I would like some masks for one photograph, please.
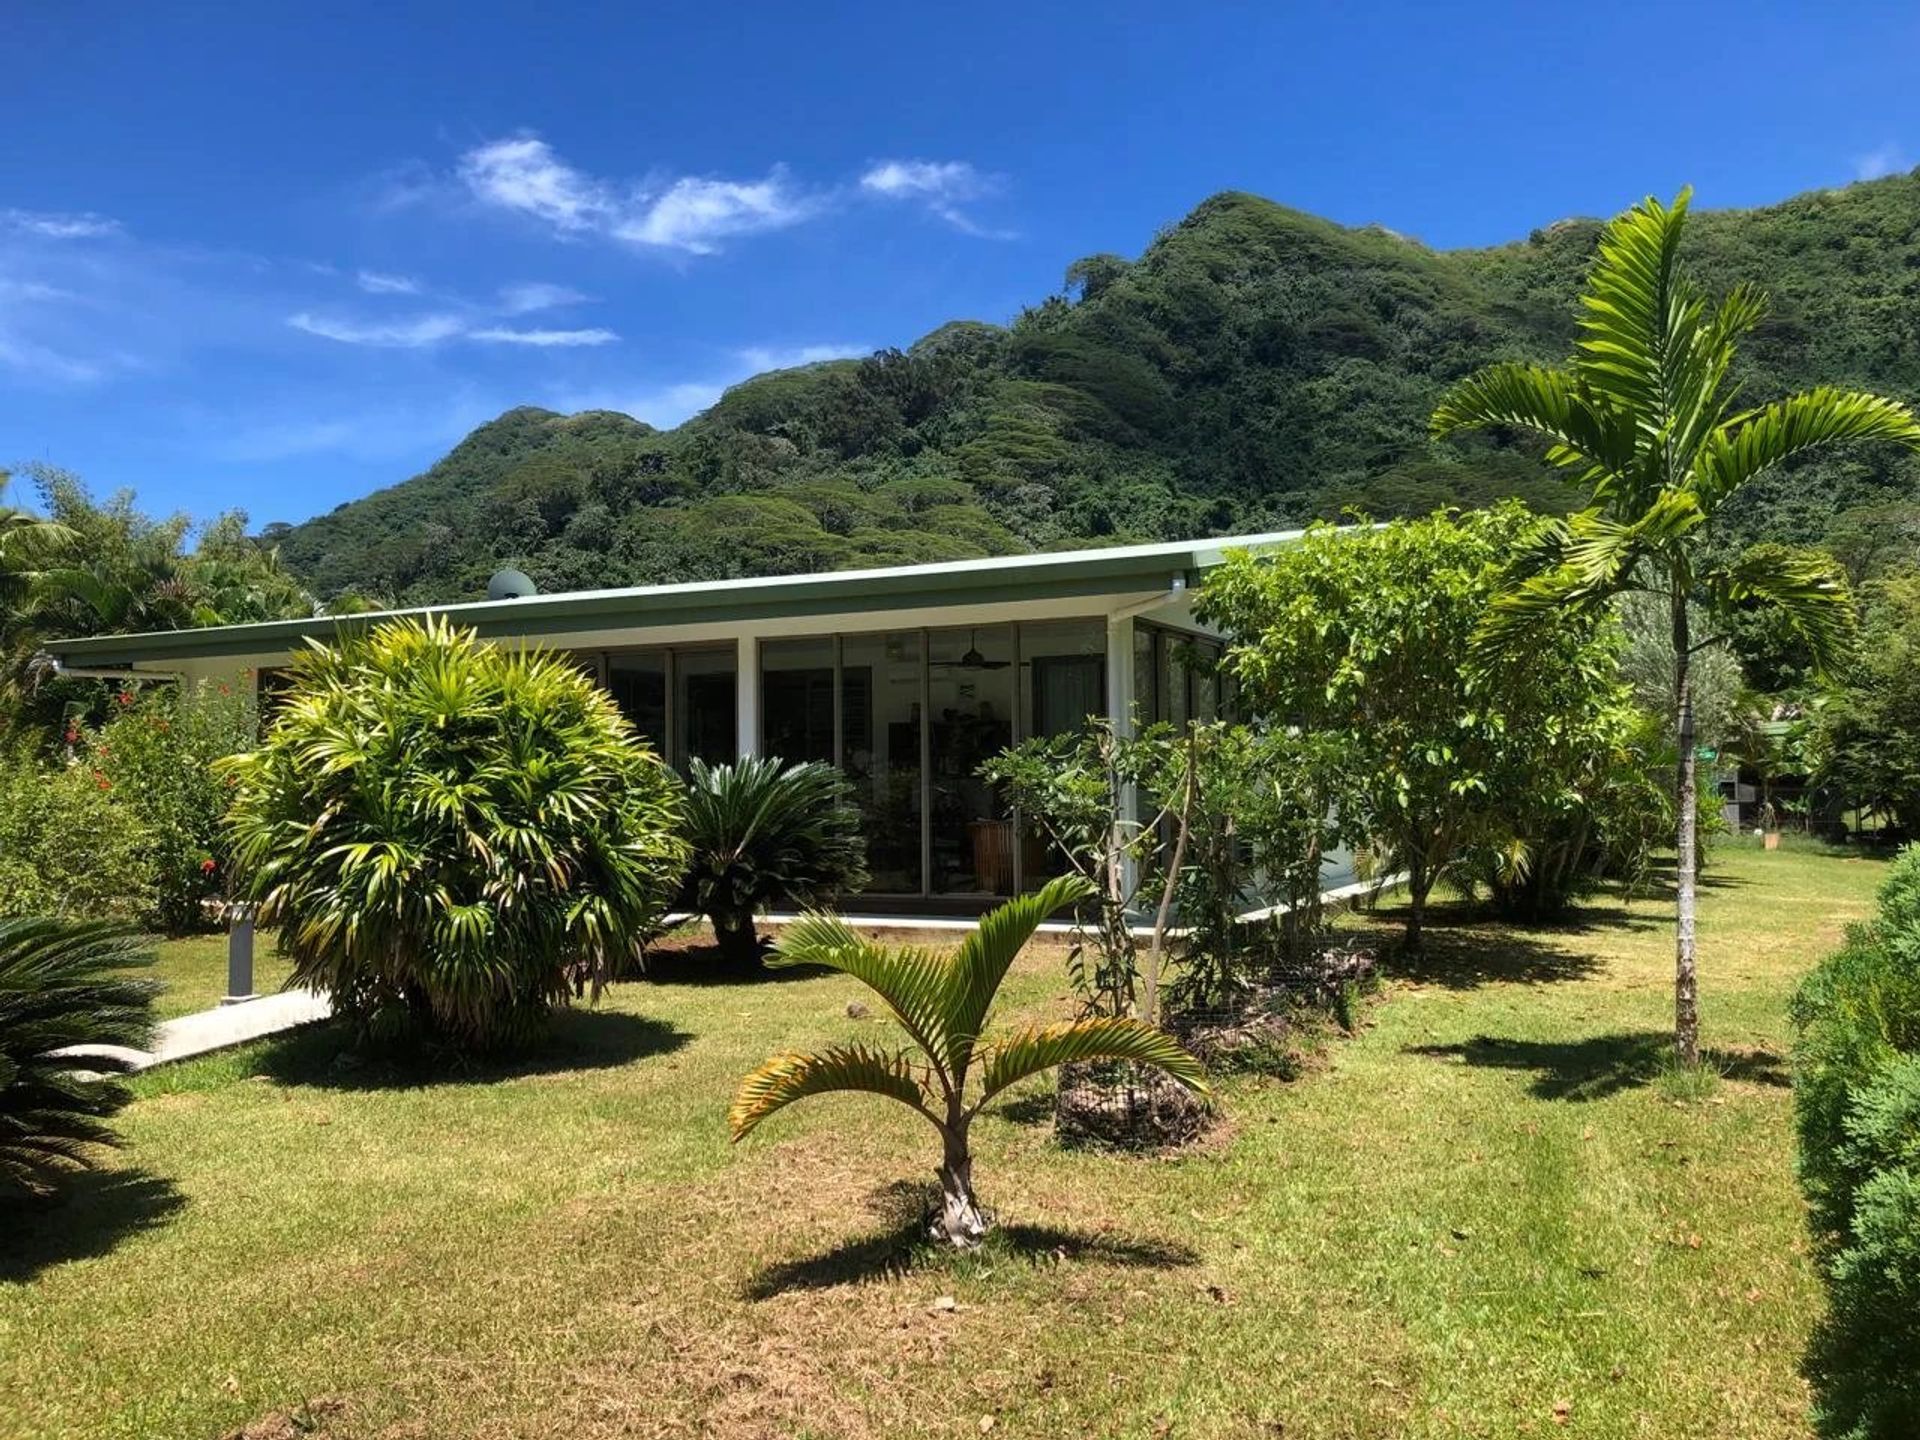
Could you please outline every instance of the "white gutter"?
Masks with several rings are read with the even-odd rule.
[[[125,668],[74,666],[55,656],[50,658],[52,672],[60,678],[109,680],[114,681],[152,681],[158,683],[179,682],[182,672],[169,670],[152,670],[142,671]]]

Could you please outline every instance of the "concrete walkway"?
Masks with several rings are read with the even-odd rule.
[[[117,1060],[126,1071],[136,1071],[228,1048],[328,1018],[331,1013],[330,1003],[316,992],[300,989],[265,995],[164,1021],[156,1026],[153,1050],[147,1051],[127,1047],[86,1045],[70,1047],[56,1053],[81,1058],[105,1058]]]

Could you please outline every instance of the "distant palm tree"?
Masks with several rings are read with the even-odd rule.
[[[1497,600],[1480,633],[1485,648],[1526,644],[1537,623],[1564,609],[1598,607],[1624,591],[1659,595],[1670,617],[1678,756],[1676,1051],[1685,1065],[1699,1060],[1694,928],[1697,808],[1691,664],[1695,653],[1724,637],[1691,633],[1690,603],[1717,620],[1743,609],[1773,606],[1822,667],[1833,658],[1850,617],[1848,593],[1838,574],[1804,557],[1774,553],[1723,563],[1709,551],[1710,525],[1722,505],[1757,474],[1822,444],[1885,439],[1920,448],[1920,425],[1905,405],[1870,394],[1822,387],[1752,409],[1736,409],[1732,370],[1737,343],[1765,314],[1764,296],[1742,285],[1714,307],[1677,263],[1691,193],[1683,190],[1670,207],[1650,198],[1607,225],[1580,301],[1578,354],[1564,370],[1510,362],[1491,365],[1453,387],[1431,418],[1435,438],[1488,426],[1532,431],[1549,441],[1549,457],[1590,492],[1591,507],[1554,524],[1510,591]]]
[[[88,1165],[93,1147],[118,1143],[103,1121],[125,1103],[128,1091],[112,1077],[125,1066],[108,1055],[58,1056],[50,1053],[74,1045],[144,1048],[152,1026],[151,1003],[157,984],[128,975],[128,969],[151,963],[153,953],[138,936],[110,923],[32,917],[0,920],[0,1200],[51,1192],[64,1170]]]
[[[828,967],[849,974],[879,994],[913,1043],[910,1049],[888,1049],[861,1044],[835,1046],[816,1054],[789,1053],[772,1058],[744,1080],[727,1117],[734,1140],[742,1138],[770,1114],[806,1096],[838,1091],[885,1096],[905,1104],[934,1126],[942,1141],[942,1209],[931,1225],[934,1238],[962,1247],[977,1245],[989,1226],[973,1195],[969,1133],[971,1121],[991,1098],[1023,1079],[1069,1062],[1112,1060],[1157,1066],[1186,1087],[1204,1093],[1202,1066],[1169,1035],[1136,1019],[1107,1017],[1027,1027],[999,1041],[983,1039],[998,990],[1015,958],[1045,917],[1094,893],[1087,881],[1069,875],[993,909],[950,957],[915,948],[887,948],[863,939],[835,916],[812,914],[789,928],[776,945],[773,965]],[[976,1061],[982,1068],[977,1094],[968,1095],[968,1080]]]

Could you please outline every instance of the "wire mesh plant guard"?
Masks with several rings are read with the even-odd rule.
[[[1212,1103],[1183,1089],[1156,1070],[1123,1063],[1065,1065],[1060,1071],[1055,1103],[1055,1135],[1068,1145],[1098,1145],[1131,1150],[1172,1149],[1195,1141],[1211,1125],[1217,1113]]]

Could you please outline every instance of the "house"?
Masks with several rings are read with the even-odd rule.
[[[865,814],[872,882],[865,902],[936,913],[1019,891],[1045,859],[1036,840],[1019,843],[993,792],[976,774],[980,762],[1020,738],[1076,727],[1090,714],[1178,721],[1218,713],[1216,681],[1186,656],[1218,651],[1219,637],[1194,619],[1191,587],[1232,548],[1284,545],[1299,531],[876,569],[502,598],[403,611],[53,642],[49,648],[59,669],[80,675],[267,681],[303,643],[400,614],[436,614],[500,643],[529,642],[572,652],[591,668],[641,732],[675,765],[755,754],[830,761],[846,771]]]

